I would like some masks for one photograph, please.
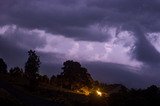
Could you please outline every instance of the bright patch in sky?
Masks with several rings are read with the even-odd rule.
[[[160,35],[159,37],[160,33],[149,33],[147,37],[146,35],[147,38],[156,49],[160,52]]]
[[[45,35],[47,39],[47,43],[45,47],[43,48],[37,48],[37,50],[47,52],[51,52],[65,54],[66,58],[65,56],[66,59],[71,59],[81,61],[94,61],[111,62],[116,63],[129,65],[134,66],[140,66],[141,64],[141,63],[135,60],[131,59],[129,54],[130,52],[130,50],[134,44],[134,40],[133,36],[131,36],[129,32],[122,32],[117,35],[116,35],[112,32],[115,30],[110,31],[110,32],[112,36],[111,40],[104,42],[99,42],[81,41],[75,41],[74,39],[63,37],[65,36],[59,35],[55,35],[47,33],[43,33],[44,37]]]
[[[0,32],[2,35],[9,32],[10,33],[6,35],[6,37],[11,35],[17,31],[19,31],[20,34],[16,35],[16,37],[25,35],[30,36],[38,36],[41,40],[39,41],[46,40],[46,42],[44,46],[37,46],[35,49],[38,51],[47,52],[51,53],[64,54],[66,60],[70,59],[78,61],[94,61],[109,62],[123,64],[134,66],[139,66],[142,64],[141,63],[135,60],[131,59],[130,54],[129,54],[131,49],[134,44],[134,37],[128,32],[127,31],[121,32],[118,34],[116,34],[116,32],[114,28],[109,29],[109,31],[108,31],[112,37],[111,38],[110,40],[105,42],[77,41],[71,38],[67,38],[61,35],[55,35],[48,33],[44,32],[46,31],[36,29],[32,30],[23,29],[21,28],[19,29],[14,25],[10,26],[5,26],[0,28]],[[19,43],[21,47],[30,47],[26,44],[30,45],[31,40],[28,39],[27,42],[24,43],[20,42]],[[26,40],[26,36],[24,39]],[[23,41],[22,37],[21,40]]]

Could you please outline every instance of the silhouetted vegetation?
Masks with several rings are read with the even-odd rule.
[[[61,82],[61,86],[64,88],[70,89],[72,90],[79,89],[86,86],[88,87],[92,87],[93,81],[93,80],[90,74],[88,73],[86,68],[82,67],[81,67],[80,63],[72,61],[73,60],[69,60],[63,63],[64,68],[63,66],[62,68],[63,72],[57,77],[60,82]]]
[[[132,89],[127,92],[119,92],[111,94],[107,100],[108,101],[108,105],[111,106],[159,106],[160,104],[160,90],[157,86],[153,85],[151,86],[146,89],[139,89],[135,90],[137,89]]]
[[[40,65],[40,61],[39,56],[37,56],[36,52],[31,50],[29,51],[28,52],[28,57],[29,55],[27,62],[25,64],[25,74],[26,76],[29,80],[29,82],[31,90],[33,90],[38,86],[37,83],[38,85],[37,79],[39,71]]]
[[[0,59],[0,73],[5,73],[3,74],[7,73],[7,66],[3,59],[1,57]]]
[[[44,76],[39,75],[38,78],[38,82],[42,83],[49,84],[49,79],[47,75],[42,75]]]
[[[39,101],[41,101],[41,105],[47,106],[48,103],[59,105],[70,105],[75,106],[73,105],[79,106],[83,105],[98,106],[96,105],[103,106],[141,106],[160,106],[160,88],[154,85],[151,86],[145,89],[129,89],[124,86],[120,84],[110,84],[102,83],[98,81],[94,81],[92,77],[88,72],[86,68],[82,67],[80,63],[72,60],[68,60],[63,63],[62,72],[56,76],[57,75],[52,75],[51,79],[46,75],[40,75],[39,73],[40,63],[40,59],[38,55],[37,55],[35,51],[28,51],[28,56],[29,56],[24,68],[24,72],[23,69],[18,67],[13,67],[7,73],[7,65],[1,57],[0,60],[0,106],[5,105],[28,105],[31,103],[38,105]]]
[[[18,78],[21,77],[19,78],[23,77],[23,69],[18,67],[13,67],[15,68],[11,68],[9,71],[11,77],[14,78]]]

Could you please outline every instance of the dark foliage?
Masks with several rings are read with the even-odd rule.
[[[29,77],[29,81],[31,89],[35,89],[36,86],[37,88],[37,83],[38,85],[37,80],[38,74],[40,66],[40,61],[39,56],[37,56],[36,52],[31,50],[29,52],[28,50],[28,55],[29,55],[28,59],[25,65],[25,74],[28,79]]]
[[[56,77],[57,76],[53,75],[52,76],[50,79],[50,84],[52,85],[56,85]]]
[[[86,86],[91,87],[93,83],[93,80],[90,74],[88,73],[86,68],[82,67],[81,67],[80,63],[72,61],[73,60],[69,60],[63,63],[64,68],[63,66],[62,68],[63,72],[58,76],[56,77],[62,80],[61,83],[62,81],[62,86],[66,88],[72,89],[72,90],[81,88],[82,87]]]
[[[160,104],[160,89],[157,87],[153,85],[153,86],[148,87],[148,88],[143,90],[141,89],[135,90],[137,89],[131,89],[130,91],[126,92],[120,92],[111,94],[107,100],[108,101],[108,105],[111,106],[159,106]]]
[[[7,73],[7,65],[1,57],[0,60],[0,73],[5,73],[3,74]]]
[[[15,68],[12,68],[9,70],[11,77],[18,78],[23,77],[23,69],[22,69],[18,67],[13,67]]]
[[[38,82],[42,83],[49,84],[49,79],[47,75],[42,75],[44,76],[39,75],[38,78]]]

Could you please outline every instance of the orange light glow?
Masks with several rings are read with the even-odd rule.
[[[102,96],[102,93],[101,92],[97,90],[96,92],[98,96]]]

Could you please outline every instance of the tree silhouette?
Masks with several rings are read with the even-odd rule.
[[[1,57],[0,59],[0,73],[5,73],[3,74],[7,73],[7,66],[3,59]]]
[[[16,78],[23,77],[23,69],[22,69],[18,67],[13,67],[15,68],[11,68],[9,71],[11,76],[12,77]]]
[[[51,79],[50,77],[50,84],[53,85],[54,85],[56,80],[56,76],[55,75],[52,75]]]
[[[40,61],[39,56],[37,56],[36,52],[31,50],[29,51],[28,52],[28,57],[29,55],[27,62],[25,64],[25,74],[27,77],[28,79],[29,77],[29,82],[31,87],[34,89],[37,85],[37,76],[39,72],[40,65]]]
[[[49,79],[47,75],[42,75],[44,76],[40,75],[38,76],[38,80],[41,84],[42,83],[48,84],[49,83]]]
[[[93,80],[90,74],[88,73],[86,68],[81,67],[80,63],[72,61],[73,60],[69,60],[63,63],[64,67],[62,67],[63,72],[60,74],[62,81],[63,86],[67,88],[72,89],[72,90],[81,88],[85,86],[91,87],[92,83],[93,85]]]

